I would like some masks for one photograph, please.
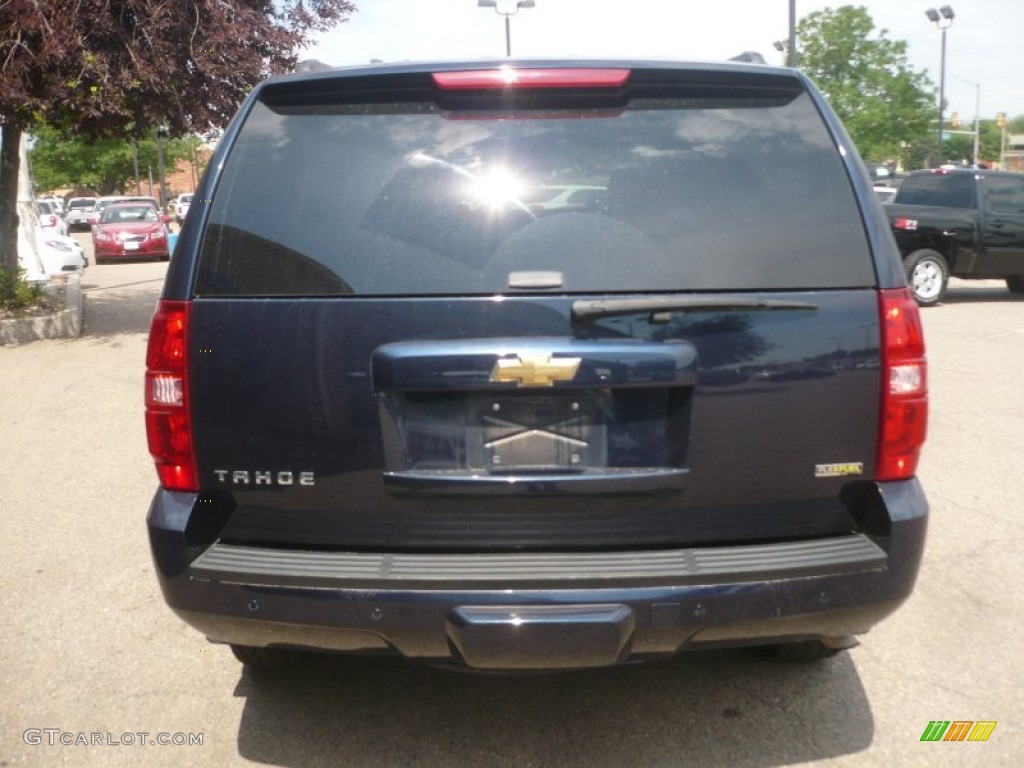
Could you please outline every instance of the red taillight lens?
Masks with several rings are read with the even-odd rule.
[[[907,479],[914,476],[927,430],[927,369],[923,331],[918,307],[908,289],[890,289],[880,291],[881,342],[882,352],[882,383],[880,433],[875,478],[880,481]]]
[[[161,484],[169,490],[198,491],[198,479],[193,445],[187,382],[187,351],[190,302],[161,301],[152,320],[147,352],[146,390],[145,395],[147,438],[150,452],[154,459]]]
[[[630,74],[630,69],[559,69],[520,69],[509,67],[502,67],[496,69],[460,71],[433,73],[432,77],[436,85],[443,90],[493,89],[585,88],[618,88],[625,84]]]

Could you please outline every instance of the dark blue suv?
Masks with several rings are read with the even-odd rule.
[[[147,518],[156,568],[167,603],[184,620],[252,665],[273,664],[286,648],[395,654],[483,670],[582,668],[660,657],[709,646],[770,645],[805,659],[834,654],[897,608],[913,589],[924,543],[928,504],[914,475],[928,419],[923,333],[887,222],[854,147],[820,94],[800,72],[747,64],[522,61],[356,68],[274,78],[253,91],[220,144],[185,221],[150,336],[146,382],[147,434],[161,484]]]

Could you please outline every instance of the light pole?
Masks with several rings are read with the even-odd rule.
[[[787,52],[787,66],[791,68],[796,67],[796,0],[789,0],[789,4]]]
[[[779,52],[784,54],[785,62],[785,66],[792,68],[796,66],[796,0],[789,0],[788,36],[786,40],[781,40],[773,42],[773,47]]]
[[[980,145],[980,83],[951,75],[952,78],[974,86],[976,90],[975,119],[974,128],[973,167],[978,168]]]
[[[996,120],[997,126],[1000,130],[1001,134],[1000,139],[1000,157],[999,166],[1000,170],[1006,170],[1005,165],[1006,124],[1006,112],[999,112],[996,116]]]
[[[136,195],[141,196],[141,188],[137,144],[135,138],[131,136],[131,142],[133,157],[134,174],[136,183]]]
[[[167,129],[163,127],[159,127],[156,132],[157,144],[157,152],[159,183],[159,201],[162,212],[167,201],[165,177],[164,152],[164,140],[167,135]]]
[[[510,17],[516,14],[522,8],[535,8],[535,0],[506,0],[502,3],[501,0],[478,0],[478,7],[487,7],[494,8],[495,12],[504,17],[506,44],[506,56],[511,58]],[[501,10],[510,6],[513,10]]]
[[[953,21],[955,14],[948,4],[937,9],[931,8],[926,11],[926,17],[942,31],[940,74],[940,86],[938,110],[937,144],[938,160],[937,165],[942,165],[943,158],[942,145],[944,105],[946,46],[946,33]]]
[[[975,168],[979,168],[980,134],[980,84],[975,82],[976,92],[976,109],[973,152],[974,158],[973,164]]]

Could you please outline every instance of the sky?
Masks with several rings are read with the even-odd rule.
[[[787,38],[790,0],[535,0],[535,8],[522,9],[510,20],[513,57],[625,57],[720,61],[744,51],[759,51],[771,65],[784,63],[772,43]],[[358,10],[350,20],[316,39],[300,58],[314,58],[332,66],[370,63],[371,59],[389,61],[503,57],[505,53],[505,21],[493,9],[478,7],[476,0],[354,0]],[[973,120],[980,85],[980,117],[991,118],[1003,111],[1011,117],[1024,115],[1024,0],[949,0],[956,16],[947,33],[946,80],[947,115],[956,110],[963,121]],[[925,71],[937,87],[939,80],[942,35],[924,11],[948,3],[944,0],[855,0],[848,4],[865,6],[878,29],[886,29],[888,39],[907,41],[909,63],[916,71]],[[796,0],[797,17],[828,7],[835,8],[848,3]]]

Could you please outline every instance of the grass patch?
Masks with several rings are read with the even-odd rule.
[[[10,275],[4,270],[0,269],[0,315],[0,319],[42,315],[58,311],[63,308],[57,297],[45,291],[41,284],[27,282],[24,277],[24,270],[19,270],[12,281]]]

